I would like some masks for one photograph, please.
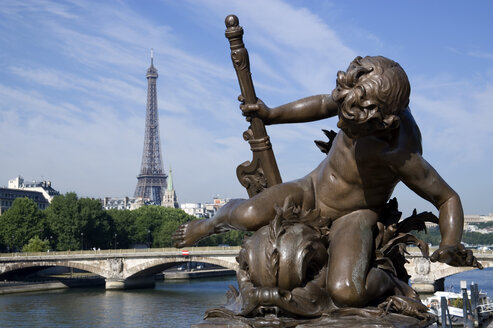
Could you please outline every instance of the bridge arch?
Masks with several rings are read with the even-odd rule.
[[[48,267],[64,267],[78,269],[92,273],[100,276],[104,278],[107,278],[104,271],[99,268],[99,267],[85,263],[68,261],[59,261],[55,262],[49,261],[38,261],[34,262],[15,262],[8,265],[4,267],[2,271],[0,272],[0,276],[5,274],[20,270],[39,267],[47,268]]]
[[[159,258],[151,260],[148,260],[143,263],[132,266],[131,267],[127,267],[126,271],[127,273],[125,278],[128,278],[136,276],[146,275],[152,273],[156,273],[181,263],[186,263],[191,261],[211,264],[218,265],[225,268],[233,270],[237,270],[239,265],[235,262],[231,262],[220,258],[210,257],[188,258],[181,256],[176,257]]]

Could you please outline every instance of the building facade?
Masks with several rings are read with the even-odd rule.
[[[140,198],[128,197],[106,197],[101,200],[103,208],[106,210],[114,209],[121,210],[133,210],[139,208],[144,205],[148,205],[145,199]]]
[[[216,212],[230,200],[229,198],[224,198],[214,197],[212,203],[184,203],[180,205],[180,208],[188,214],[200,218],[210,218],[214,216]]]
[[[38,208],[42,210],[48,207],[54,197],[60,194],[59,192],[52,188],[50,181],[44,181],[38,182],[34,181],[30,182],[25,182],[21,176],[20,176],[8,181],[8,188],[0,188],[0,215],[10,208],[16,198],[22,198],[26,197],[32,200],[37,204]]]

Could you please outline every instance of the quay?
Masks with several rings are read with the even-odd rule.
[[[75,275],[73,278],[68,275],[58,275],[56,276],[41,276],[35,280],[31,279],[27,281],[0,281],[0,295],[18,293],[32,292],[72,288],[80,288],[101,287],[105,287],[105,281],[102,277],[91,275]],[[185,271],[170,270],[154,276],[155,281],[168,280],[182,280],[231,276],[235,275],[236,271],[230,269],[220,268],[213,268],[209,269],[193,269],[189,271]]]
[[[231,276],[236,274],[235,270],[220,268],[214,269],[205,269],[185,271],[167,271],[163,272],[163,280],[181,280],[188,279],[205,278],[214,277]]]
[[[0,281],[0,295],[7,294],[31,292],[43,291],[61,289],[74,288],[103,287],[105,283],[104,279],[98,276],[88,276],[81,278],[55,277],[47,279],[40,279],[28,281]]]

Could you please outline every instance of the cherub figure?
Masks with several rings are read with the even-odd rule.
[[[423,157],[420,131],[409,108],[410,85],[406,74],[399,64],[383,56],[354,58],[346,71],[337,73],[336,87],[330,95],[316,95],[270,109],[260,99],[257,104],[239,106],[247,117],[258,116],[267,124],[295,123],[313,121],[338,116],[338,132],[326,157],[315,169],[303,178],[270,187],[250,199],[229,201],[212,219],[192,221],[181,226],[173,235],[177,247],[189,246],[209,235],[235,229],[255,231],[271,222],[276,214],[274,205],[280,206],[288,197],[304,211],[317,210],[322,218],[316,225],[321,226],[330,226],[329,256],[326,283],[327,292],[338,307],[362,307],[377,299],[381,299],[394,294],[397,288],[402,289],[388,272],[372,266],[372,256],[374,248],[374,231],[382,211],[397,183],[401,181],[416,193],[433,204],[439,211],[439,224],[442,240],[439,249],[432,254],[431,260],[443,262],[454,266],[481,266],[471,252],[461,245],[463,226],[463,211],[459,196]]]

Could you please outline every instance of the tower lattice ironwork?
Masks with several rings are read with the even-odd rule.
[[[155,204],[160,205],[162,201],[164,192],[167,185],[167,176],[164,171],[161,152],[158,113],[156,84],[158,76],[157,70],[153,64],[153,53],[151,49],[151,64],[147,71],[146,75],[148,82],[145,132],[144,147],[143,151],[141,169],[140,173],[137,177],[138,181],[134,195],[134,197],[140,197],[150,200]]]

